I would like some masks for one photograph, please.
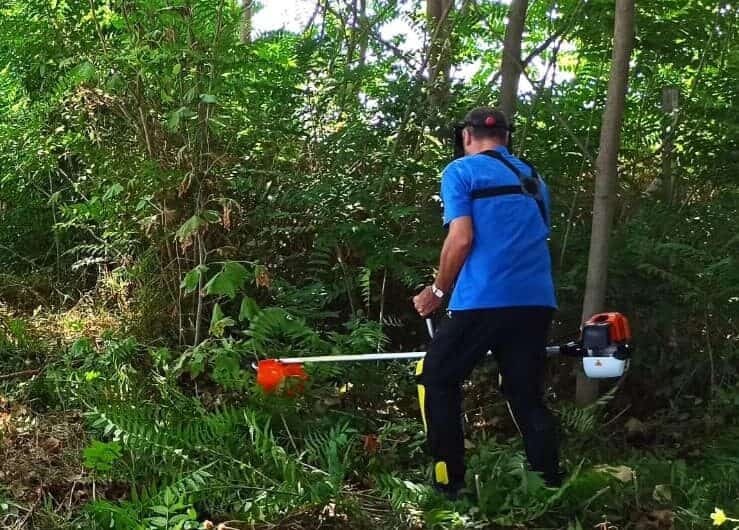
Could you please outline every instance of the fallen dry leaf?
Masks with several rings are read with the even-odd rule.
[[[594,468],[596,471],[610,475],[614,477],[620,481],[626,483],[632,481],[635,477],[635,472],[632,468],[623,465],[617,466],[601,465]]]

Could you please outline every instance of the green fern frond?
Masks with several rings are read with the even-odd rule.
[[[648,263],[641,263],[636,267],[642,271],[665,282],[674,287],[684,289],[691,293],[700,294],[701,290],[692,282],[676,274],[666,270],[658,266]]]
[[[358,280],[358,284],[360,288],[367,313],[369,314],[371,303],[371,285],[372,269],[369,267],[361,267],[360,272]]]
[[[564,430],[581,434],[589,434],[596,430],[602,411],[615,396],[620,385],[615,385],[609,391],[598,398],[594,403],[582,408],[578,407],[573,404],[563,404],[558,412],[560,423]]]
[[[412,505],[419,505],[429,495],[430,491],[428,486],[401,479],[395,476],[388,474],[381,474],[376,477],[376,483],[375,487],[381,495],[387,498],[394,509],[398,511],[405,509]]]
[[[383,324],[389,327],[398,328],[403,327],[403,322],[401,318],[395,315],[384,315],[382,321]]]
[[[351,453],[356,437],[357,431],[346,422],[334,426],[328,431],[311,432],[304,441],[306,450],[305,456],[320,468],[328,472],[329,476],[338,480],[342,480],[348,470],[351,458]]]

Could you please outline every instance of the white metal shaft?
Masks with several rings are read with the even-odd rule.
[[[277,361],[286,364],[308,363],[319,362],[341,362],[364,361],[386,360],[409,359],[419,359],[425,356],[427,352],[400,352],[398,353],[377,353],[349,355],[336,355],[318,356],[304,357],[282,358]]]
[[[427,318],[425,321],[426,324],[429,337],[433,339],[434,335],[434,327],[433,322],[431,318]]]
[[[360,354],[350,355],[333,355],[285,358],[278,359],[278,361],[284,364],[316,363],[327,362],[353,362],[410,359],[419,359],[425,357],[426,352],[421,351],[417,352],[381,353]],[[558,346],[547,347],[547,356],[553,356],[559,354],[560,350]]]

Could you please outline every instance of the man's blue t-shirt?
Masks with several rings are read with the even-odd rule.
[[[556,307],[556,303],[548,244],[549,226],[545,223],[535,199],[526,195],[518,194],[472,199],[471,192],[484,188],[519,185],[519,178],[501,162],[487,155],[477,154],[455,160],[446,167],[442,175],[441,196],[444,207],[444,226],[460,216],[471,216],[474,232],[472,248],[456,280],[449,306],[451,310],[481,309],[517,306],[537,306]],[[505,147],[497,147],[498,151],[525,175],[530,175],[530,167],[511,155]],[[550,203],[548,190],[542,181],[542,195],[549,218]]]

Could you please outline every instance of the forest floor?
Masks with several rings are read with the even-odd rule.
[[[517,488],[507,475],[498,476],[501,459],[517,459],[521,453],[520,443],[497,391],[485,383],[488,369],[482,369],[469,386],[466,401],[470,465],[481,480],[501,478],[500,489],[473,492],[468,499],[455,503],[428,501],[420,508],[411,502],[400,503],[376,489],[370,465],[347,477],[339,501],[295,506],[264,524],[230,522],[220,528],[298,529],[365,528],[581,528],[650,530],[711,527],[709,515],[716,505],[730,512],[739,510],[739,427],[737,406],[718,401],[708,403],[686,391],[679,401],[656,406],[638,375],[610,393],[596,416],[582,413],[559,395],[554,405],[564,426],[563,461],[574,477],[559,498],[508,494]],[[124,479],[99,476],[85,465],[84,452],[94,437],[82,409],[64,407],[64,394],[51,401],[45,392],[64,393],[64,382],[50,380],[45,368],[56,361],[55,356],[80,336],[98,340],[118,324],[110,315],[80,306],[69,312],[26,319],[25,343],[19,345],[2,365],[0,381],[0,527],[14,530],[72,528],[97,528],[81,523],[87,505],[93,500],[126,501],[132,488]],[[361,444],[367,454],[392,460],[396,449],[386,441],[395,437],[394,443],[416,443],[407,432],[398,432],[389,437],[362,436]],[[395,469],[399,478],[417,480],[427,472],[417,467],[424,459],[417,450],[415,458]],[[327,405],[347,414],[371,407],[381,408],[380,403],[338,402]],[[414,416],[413,395],[397,402],[402,416]],[[480,514],[480,506],[495,504],[497,512]],[[489,462],[488,451],[498,458],[494,466]],[[500,494],[509,495],[502,504],[494,499]],[[44,380],[44,393],[38,390],[40,380]]]

